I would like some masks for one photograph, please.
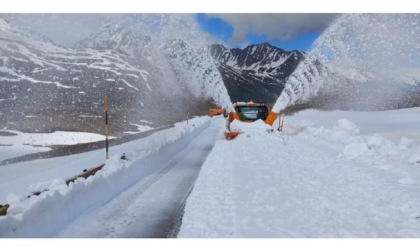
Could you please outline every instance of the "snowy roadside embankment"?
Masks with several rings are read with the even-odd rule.
[[[290,117],[285,117],[285,125],[290,125],[289,119],[294,127],[298,119],[302,125],[306,122],[306,126],[318,128],[322,127],[327,128],[332,128],[335,122],[341,119],[345,118],[354,123],[359,129],[361,134],[370,134],[379,133],[386,138],[393,141],[398,141],[402,136],[414,140],[416,144],[420,145],[420,123],[420,107],[414,107],[416,108],[411,108],[396,110],[370,112],[366,111],[342,111],[338,110],[332,111],[320,111],[313,109],[304,110]]]
[[[114,155],[106,162],[104,167],[93,176],[86,179],[80,178],[66,187],[65,181],[53,180],[49,182],[31,186],[35,190],[42,190],[47,188],[50,190],[38,196],[33,196],[27,199],[25,195],[18,195],[10,194],[7,199],[10,206],[7,216],[0,216],[0,237],[51,237],[59,231],[67,224],[88,210],[102,205],[138,181],[148,176],[154,172],[147,168],[148,162],[158,159],[161,152],[176,152],[179,146],[185,145],[211,123],[209,117],[201,117],[189,120],[188,126],[185,122],[175,124],[174,128],[158,132],[146,138],[139,140],[136,148],[126,152],[126,160],[121,160],[119,155]],[[140,165],[143,169],[133,169]]]
[[[0,130],[0,161],[15,157],[32,153],[48,151],[51,150],[50,146],[59,145],[73,145],[94,142],[105,140],[105,136],[99,134],[84,132],[75,132],[57,131],[50,133],[28,133],[12,130]],[[111,136],[110,139],[115,138]]]
[[[294,117],[287,118],[287,124],[286,131],[298,133],[300,136],[314,138],[332,143],[339,144],[342,149],[340,155],[347,159],[353,160],[360,159],[382,169],[386,169],[386,167],[400,164],[407,165],[413,165],[420,164],[420,147],[417,140],[420,139],[420,131],[418,127],[420,111],[419,107],[392,111],[370,112],[350,112],[336,111],[332,112],[308,111]],[[315,127],[321,125],[320,120],[328,122],[333,128],[327,128],[323,126]],[[362,127],[360,130],[355,122]],[[302,119],[306,117],[311,119]]]
[[[329,128],[312,127],[313,123],[305,118],[285,117],[284,134],[252,131],[243,133],[231,141],[222,140],[217,142],[204,164],[191,194],[187,201],[185,212],[178,237],[182,238],[201,237],[246,237],[250,238],[289,237],[302,238],[317,237],[357,237],[362,238],[373,237],[377,238],[420,237],[420,196],[418,192],[420,181],[420,148],[413,140],[403,136],[396,137],[400,129],[390,127],[387,132],[395,133],[392,141],[379,133],[361,134],[366,131],[347,118],[347,112],[341,111],[341,118],[334,121]],[[368,121],[374,122],[381,112],[372,112],[365,114],[362,125],[369,125]],[[395,117],[403,115],[405,110],[388,112],[388,116]],[[408,116],[403,118],[405,127],[412,122],[418,119]],[[317,112],[320,116],[325,112]]]
[[[7,133],[11,136],[0,136],[0,143],[7,145],[35,145],[40,146],[63,145],[72,145],[93,142],[100,141],[104,141],[104,136],[99,134],[83,132],[75,132],[57,131],[50,133],[24,133],[19,131],[11,130],[1,130],[0,132]],[[114,136],[109,138],[115,138]]]

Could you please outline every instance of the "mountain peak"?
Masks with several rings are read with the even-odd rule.
[[[257,44],[257,46],[266,47],[273,47],[270,43],[266,42],[262,42],[264,43]]]
[[[211,50],[213,58],[218,61],[218,68],[221,73],[226,86],[231,97],[232,101],[248,100],[252,99],[257,100],[263,100],[269,102],[274,102],[282,90],[287,79],[301,61],[305,56],[295,51],[289,52],[274,46],[267,42],[250,45],[242,49],[235,48],[231,49],[227,49],[223,46],[219,45],[212,45]]]

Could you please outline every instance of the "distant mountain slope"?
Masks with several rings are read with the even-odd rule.
[[[243,49],[228,49],[222,45],[212,45],[211,50],[212,56],[218,63],[218,68],[221,74],[232,101],[246,101],[251,100],[265,101],[273,103],[283,90],[285,82],[298,65],[305,57],[304,53],[296,50],[288,52],[267,43],[263,43],[258,45],[250,45]]]
[[[7,100],[25,104],[36,104],[39,100],[55,105],[70,105],[76,103],[91,106],[102,101],[103,97],[107,92],[115,94],[122,105],[140,105],[141,99],[137,101],[138,95],[143,94],[145,100],[145,95],[152,91],[148,78],[149,73],[145,70],[131,65],[127,60],[127,56],[114,50],[98,50],[89,48],[83,49],[70,49],[57,46],[49,41],[41,40],[11,27],[3,21],[0,34],[1,66],[0,71],[3,84],[1,86],[3,95],[15,94],[16,99],[1,98]],[[26,95],[35,99],[25,99]],[[24,89],[27,93],[20,91]]]
[[[106,94],[109,98],[110,106],[111,134],[120,135],[127,131],[135,131],[142,120],[147,120],[155,127],[184,119],[188,116],[204,114],[212,101],[225,105],[231,103],[221,78],[214,65],[205,62],[212,62],[211,56],[186,44],[187,48],[171,46],[172,40],[161,40],[162,44],[151,44],[152,38],[124,23],[108,24],[101,30],[79,43],[76,49],[60,47],[42,37],[18,30],[0,18],[0,94],[1,118],[0,127],[34,132],[60,130],[73,130],[99,132],[103,132],[103,101]],[[201,83],[197,83],[197,78],[186,78],[194,74],[213,73],[206,78],[201,78]],[[187,52],[197,60],[185,62],[188,58],[175,56]],[[207,92],[196,92],[197,88]]]
[[[104,96],[108,94],[113,107],[122,108],[142,107],[146,104],[150,104],[156,98],[148,78],[148,71],[131,65],[127,60],[127,56],[114,50],[72,49],[56,46],[52,42],[14,28],[1,19],[0,28],[0,101],[2,109],[1,114],[7,119],[2,121],[2,127],[11,127],[28,131],[50,131],[56,129],[76,130],[86,120],[78,116],[85,114],[86,117],[98,115],[102,109]],[[47,118],[46,124],[41,122]]]

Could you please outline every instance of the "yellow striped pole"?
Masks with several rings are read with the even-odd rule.
[[[108,142],[109,131],[108,120],[108,98],[109,97],[105,96],[104,107],[105,105],[105,127],[106,143],[106,158],[107,160],[109,158],[108,145],[109,147]]]

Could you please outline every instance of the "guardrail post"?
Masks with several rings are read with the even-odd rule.
[[[5,204],[7,205],[0,205],[0,216],[3,216],[7,214],[7,209],[9,208],[9,204]]]

